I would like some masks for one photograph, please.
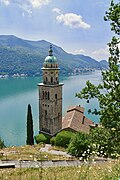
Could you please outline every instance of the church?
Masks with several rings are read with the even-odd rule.
[[[84,116],[84,108],[83,108],[79,106],[69,108],[65,117],[63,119],[62,116],[62,88],[64,84],[59,82],[59,74],[60,68],[58,67],[58,63],[56,58],[53,54],[52,45],[50,45],[49,53],[47,57],[45,58],[42,69],[43,73],[43,82],[38,84],[39,90],[39,132],[53,136],[59,132],[64,129],[72,131],[78,131],[89,132],[90,128],[90,126],[94,124],[93,122]]]

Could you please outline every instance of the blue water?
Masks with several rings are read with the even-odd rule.
[[[33,119],[34,125],[34,134],[37,134],[39,132],[38,105],[38,90],[37,83],[41,82],[41,78],[35,77],[29,77],[27,78],[16,78],[0,79],[0,137],[5,140],[4,141],[7,146],[20,145],[24,145],[26,142],[26,124],[27,108],[28,104],[31,104],[32,108]],[[61,82],[64,83],[63,90],[63,115],[64,117],[66,111],[69,106],[76,105],[80,105],[84,107],[85,107],[85,115],[92,120],[97,123],[99,122],[99,116],[88,115],[86,111],[90,108],[98,107],[98,105],[97,100],[93,100],[90,104],[86,104],[85,100],[81,100],[75,97],[75,93],[80,91],[85,85],[86,80],[90,80],[92,83],[97,84],[101,82],[101,75],[100,71],[97,71],[90,74],[86,74],[75,76],[68,77],[64,78],[61,78]]]

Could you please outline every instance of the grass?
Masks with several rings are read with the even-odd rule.
[[[89,163],[82,165],[78,167],[55,167],[47,168],[39,167],[39,166],[35,168],[25,168],[5,169],[0,169],[0,180],[51,180],[120,180],[120,160],[115,160],[117,161],[110,161],[98,163],[91,164]],[[48,153],[40,152],[40,148],[44,146],[42,145],[35,145],[33,146],[29,146],[11,147],[5,148],[0,151],[0,154],[1,152],[5,153],[3,155],[1,153],[0,157],[0,160],[36,160],[65,160],[69,159],[63,156],[53,155]],[[52,149],[61,150],[65,151],[65,149],[62,149],[58,147],[52,147]],[[74,158],[73,158],[71,159],[76,159]]]
[[[35,168],[19,169],[21,168],[15,169],[10,169],[0,170],[0,179],[2,180],[6,179],[5,180],[28,180],[119,180],[120,178],[120,161],[113,161],[111,162],[106,162],[106,163],[81,165],[80,167],[63,167],[45,168]]]
[[[40,148],[44,146],[43,144],[37,144],[39,145],[30,146],[26,145],[28,146],[22,146],[18,147],[14,146],[13,147],[3,148],[0,152],[0,160],[9,160],[7,161],[12,160],[64,160],[71,159],[69,158],[68,158],[62,155],[57,155],[56,153],[56,155],[45,152],[40,152]],[[65,151],[65,149],[60,147],[54,147],[49,150],[52,150],[53,149]],[[3,152],[3,156],[2,154],[1,152]],[[74,158],[72,158],[72,159],[76,159]]]

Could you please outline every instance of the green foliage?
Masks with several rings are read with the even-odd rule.
[[[114,32],[119,35],[120,33],[120,2],[119,2],[115,4],[114,1],[114,0],[111,1],[111,6],[108,11],[107,13],[106,11],[106,16],[104,18],[105,21],[110,21],[111,29],[112,31],[116,31]]]
[[[119,156],[120,152],[120,131],[119,133],[115,131],[114,130],[114,129],[111,130],[103,127],[100,127],[96,128],[92,130],[91,129],[90,136],[92,146],[92,150],[95,151],[98,156],[109,157],[115,158]],[[118,134],[119,136],[119,142],[118,139]]]
[[[34,145],[34,141],[33,134],[34,134],[33,129],[33,122],[32,115],[31,106],[29,103],[28,107],[27,118],[27,137],[26,144],[29,145]]]
[[[5,146],[4,142],[0,137],[0,149],[4,148]]]
[[[44,134],[44,135],[46,138],[47,139],[46,142],[48,145],[50,142],[51,136],[47,134]]]
[[[50,141],[49,137],[46,135],[41,133],[41,134],[36,135],[35,138],[37,144],[42,143],[49,143]]]
[[[56,146],[67,147],[68,146],[71,139],[73,137],[75,133],[68,131],[62,130],[64,131],[59,132],[56,136],[55,140],[55,144]]]
[[[55,145],[56,137],[52,137],[50,140],[50,144],[53,145]]]
[[[111,42],[108,44],[109,48],[110,56],[108,60],[109,68],[108,70],[102,72],[102,77],[103,83],[96,86],[90,83],[90,81],[86,81],[86,87],[82,89],[82,91],[81,92],[76,94],[77,97],[82,99],[82,98],[86,99],[87,103],[89,103],[92,98],[96,98],[97,99],[99,104],[100,110],[95,109],[91,110],[90,108],[88,112],[93,114],[100,115],[100,121],[104,127],[109,128],[109,129],[114,128],[118,131],[120,130],[120,69],[118,64],[120,63],[120,58],[119,60],[120,54],[120,50],[119,52],[118,44],[120,43],[120,39],[115,37],[113,37]],[[120,31],[120,3],[118,3],[114,4],[112,0],[110,9],[109,10],[106,14],[106,16],[105,20],[109,20],[112,21],[111,26],[115,33],[119,35]]]
[[[74,135],[76,136],[73,136],[70,143],[68,147],[68,153],[72,155],[77,157],[81,157],[85,158],[89,156],[91,152],[91,145],[89,135],[90,134],[86,134],[79,132]]]
[[[91,130],[90,134],[90,138],[92,143],[92,150],[95,151],[98,156],[103,156],[107,157],[110,156],[111,152],[111,142],[110,144],[111,135],[109,129],[103,128],[104,127],[100,127],[96,128],[92,130]]]

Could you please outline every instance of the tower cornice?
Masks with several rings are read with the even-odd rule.
[[[60,70],[60,68],[54,68],[56,67],[52,68],[47,68],[43,67],[40,69],[45,70]]]
[[[50,84],[38,83],[38,87],[39,86],[51,87],[55,87],[62,86],[64,85],[64,83],[54,84]]]

